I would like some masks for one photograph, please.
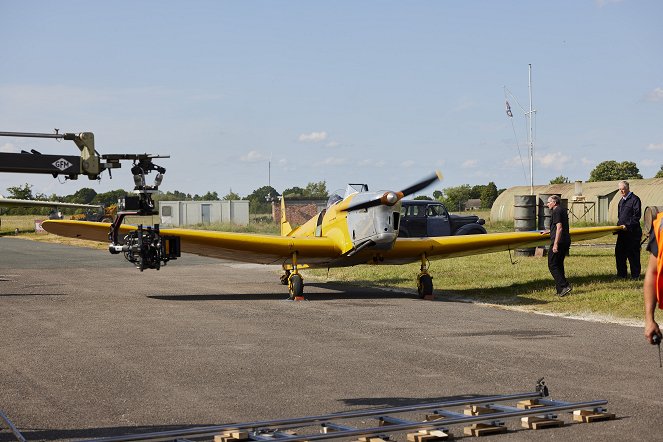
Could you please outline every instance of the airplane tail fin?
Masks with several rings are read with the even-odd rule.
[[[281,198],[281,218],[280,222],[281,226],[280,232],[281,230],[281,236],[288,236],[292,231],[293,230],[290,224],[287,220],[286,215],[285,200],[283,196]]]

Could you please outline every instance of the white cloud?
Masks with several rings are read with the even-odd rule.
[[[470,159],[463,162],[461,165],[462,168],[473,168],[477,167],[478,161],[474,159]]]
[[[524,163],[525,165],[525,159],[521,159],[521,157],[517,156],[515,156],[504,160],[503,163],[505,167],[521,167]]]
[[[402,168],[403,167],[406,168],[410,168],[414,166],[415,165],[415,161],[411,160],[406,160],[401,163]]]
[[[345,158],[333,157],[328,157],[323,160],[315,163],[315,166],[338,166],[343,165],[347,163],[347,159]]]
[[[549,154],[535,156],[536,162],[545,168],[559,169],[563,168],[570,160],[570,157],[559,152],[547,153]]]
[[[650,143],[646,148],[647,150],[656,151],[663,151],[663,143]]]
[[[308,134],[301,134],[298,138],[300,142],[311,142],[315,143],[323,141],[327,138],[327,134],[324,130],[320,132],[312,132]]]
[[[591,160],[585,157],[584,157],[580,159],[582,165],[586,166],[590,166],[596,164],[596,162],[595,160]]]
[[[263,161],[267,160],[267,157],[259,152],[254,150],[250,150],[247,154],[241,156],[240,159],[241,162],[246,162],[251,163]]]
[[[658,102],[663,101],[663,88],[659,87],[657,87],[652,91],[648,93],[646,97],[647,101]]]
[[[639,164],[642,166],[646,167],[657,166],[659,163],[660,162],[655,160],[649,159],[644,159],[639,162]]]
[[[384,160],[380,160],[376,161],[372,158],[368,158],[368,159],[359,160],[358,165],[364,167],[376,167],[380,168],[384,167],[386,163]]]
[[[341,144],[335,141],[331,141],[325,145],[326,147],[333,148],[337,147]]]
[[[296,166],[292,164],[290,164],[286,158],[282,158],[277,161],[278,166],[283,170],[286,171],[292,171],[296,170]]]

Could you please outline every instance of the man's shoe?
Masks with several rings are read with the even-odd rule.
[[[572,290],[572,286],[571,285],[567,285],[569,286],[564,287],[560,293],[559,292],[558,296],[563,297],[569,294]]]

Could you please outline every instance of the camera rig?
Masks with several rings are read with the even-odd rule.
[[[120,202],[117,216],[111,226],[109,234],[109,251],[113,254],[123,253],[125,258],[140,270],[149,269],[159,270],[162,265],[166,265],[169,260],[180,257],[180,238],[176,236],[161,235],[158,224],[144,227],[141,223],[136,229],[129,232],[120,239],[120,227],[125,216],[149,216],[158,215],[152,195],[158,192],[158,187],[162,182],[166,169],[153,163],[152,159],[162,157],[145,154],[139,155],[116,155],[106,156],[108,160],[116,161],[125,160],[133,160],[132,172],[135,186],[133,196],[127,196]],[[153,185],[147,185],[146,177],[152,170],[157,172]]]
[[[33,149],[19,153],[0,153],[0,172],[50,174],[54,177],[63,176],[67,179],[77,179],[79,175],[86,175],[90,180],[98,179],[103,171],[108,170],[110,176],[112,169],[121,167],[121,161],[133,161],[132,171],[135,187],[132,196],[126,196],[119,204],[117,216],[111,225],[109,236],[109,251],[114,254],[123,253],[126,259],[142,271],[146,269],[158,269],[169,261],[180,256],[180,237],[160,235],[159,224],[148,226],[140,225],[120,238],[120,226],[126,216],[143,216],[158,215],[152,195],[157,193],[166,169],[153,163],[154,158],[169,158],[169,156],[142,154],[110,154],[102,155],[95,149],[94,134],[90,132],[72,133],[60,133],[56,128],[54,133],[6,132],[0,130],[0,136],[27,138],[44,138],[73,141],[80,150],[80,155],[46,155]],[[146,175],[153,171],[158,172],[152,186],[146,184]]]

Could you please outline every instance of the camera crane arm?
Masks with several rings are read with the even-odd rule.
[[[57,128],[54,134],[41,133],[9,132],[0,131],[0,136],[27,138],[43,138],[71,140],[80,148],[80,156],[44,155],[32,148],[31,152],[11,153],[0,153],[0,172],[35,173],[46,173],[54,176],[63,175],[70,179],[77,179],[79,175],[86,175],[90,180],[97,179],[103,171],[121,167],[121,161],[134,161],[131,170],[135,184],[133,196],[128,196],[120,203],[121,208],[109,231],[109,251],[114,254],[124,253],[125,258],[141,270],[148,269],[158,269],[169,261],[180,256],[179,237],[161,235],[158,224],[146,227],[139,225],[137,230],[130,232],[120,239],[119,228],[127,214],[141,216],[158,214],[152,195],[157,193],[166,169],[153,163],[153,158],[170,158],[166,156],[144,154],[111,154],[101,155],[96,151],[94,143],[94,133],[88,132],[59,134]],[[157,172],[153,185],[146,184],[146,177],[152,170]]]
[[[52,174],[55,178],[59,175],[64,175],[69,179],[77,179],[79,175],[86,175],[90,180],[97,179],[104,170],[119,167],[119,163],[103,162],[102,157],[95,149],[94,135],[92,132],[70,133],[59,134],[56,129],[55,134],[22,132],[12,132],[0,131],[0,136],[23,138],[34,138],[61,139],[74,141],[80,151],[80,155],[45,155],[32,149],[31,153],[24,151],[20,153],[0,153],[0,172],[37,173]]]

